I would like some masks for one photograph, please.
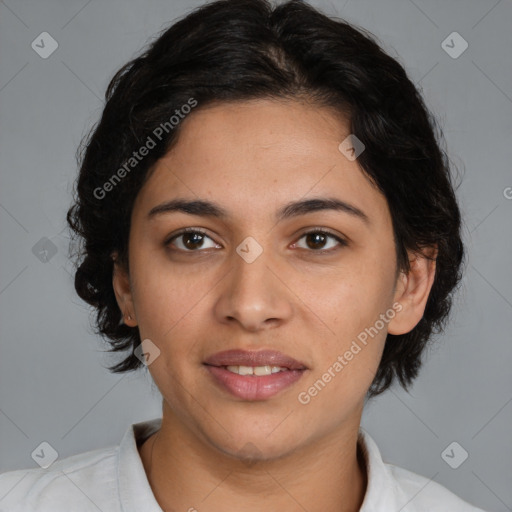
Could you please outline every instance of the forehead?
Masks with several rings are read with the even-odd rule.
[[[137,206],[147,214],[155,205],[177,197],[209,199],[225,207],[227,213],[242,220],[274,213],[290,201],[312,197],[335,197],[357,207],[372,216],[389,215],[385,198],[369,181],[356,161],[349,161],[337,147],[350,134],[348,124],[341,114],[309,104],[296,101],[253,100],[245,102],[225,103],[201,109],[200,106],[183,121],[178,141],[167,155],[158,161],[152,174],[137,197]]]

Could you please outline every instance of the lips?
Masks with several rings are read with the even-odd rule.
[[[249,366],[253,367],[264,366],[275,366],[285,368],[289,370],[304,370],[308,368],[305,364],[279,352],[270,350],[255,351],[233,350],[229,350],[214,354],[206,359],[203,364],[219,367],[226,366]]]
[[[308,368],[305,364],[296,360],[277,351],[265,350],[254,352],[239,350],[231,350],[213,354],[205,360],[204,365],[213,381],[222,390],[239,399],[246,401],[259,401],[268,399],[290,387],[300,379]],[[265,367],[264,375],[254,374],[245,374],[246,370],[250,370],[250,367],[261,369]],[[278,371],[269,374],[267,370],[271,368]],[[237,372],[243,370],[242,374]]]

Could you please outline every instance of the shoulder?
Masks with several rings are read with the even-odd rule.
[[[0,511],[21,512],[68,512],[72,503],[76,510],[97,512],[98,508],[104,505],[109,505],[103,510],[118,512],[117,476],[116,472],[119,447],[110,447],[85,452],[56,461],[48,468],[38,468],[22,469],[0,473]]]
[[[393,510],[399,510],[403,512],[484,512],[484,511],[466,502],[431,478],[427,478],[408,470],[383,461],[379,448],[373,439],[364,429],[360,429],[359,441],[366,465],[368,480],[367,489],[361,512],[377,512]]]
[[[389,470],[391,476],[395,482],[403,500],[404,512],[429,512],[433,510],[437,512],[486,512],[470,504],[463,500],[443,486],[435,481],[400,467],[389,464],[385,464]]]

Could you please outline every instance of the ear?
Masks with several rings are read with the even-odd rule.
[[[131,327],[135,327],[137,324],[134,307],[130,278],[128,272],[124,266],[119,262],[117,253],[113,253],[111,256],[114,261],[113,270],[113,280],[112,282],[114,291],[118,305],[123,315],[125,324]]]
[[[404,334],[410,332],[419,322],[423,316],[427,301],[434,281],[436,266],[437,250],[436,246],[423,248],[421,252],[409,253],[410,269],[408,273],[401,272],[397,281],[394,297],[394,301],[399,303],[402,307],[388,325],[388,332],[395,335]]]

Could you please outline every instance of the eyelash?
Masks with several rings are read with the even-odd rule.
[[[313,234],[323,234],[336,240],[339,244],[337,248],[313,250],[304,249],[309,252],[324,254],[330,253],[348,245],[348,242],[344,239],[323,228],[317,227],[301,234],[299,240],[308,235]],[[184,229],[174,234],[164,242],[164,246],[169,246],[172,242],[183,234],[192,233],[197,233],[205,236],[211,239],[211,237],[205,231],[200,228],[184,228]],[[178,251],[192,253],[205,251],[200,249],[194,250],[172,249]]]

